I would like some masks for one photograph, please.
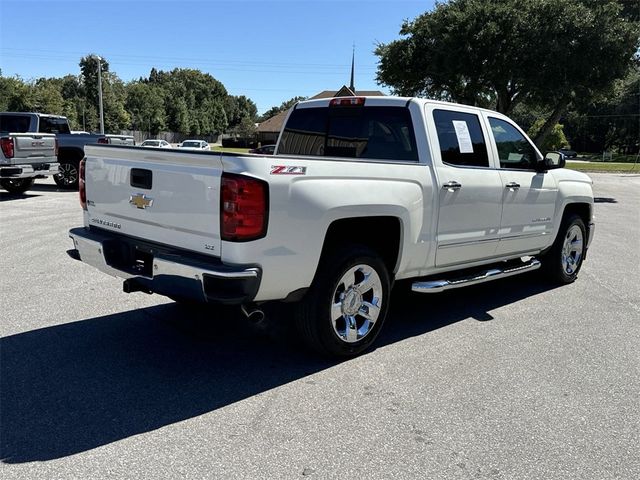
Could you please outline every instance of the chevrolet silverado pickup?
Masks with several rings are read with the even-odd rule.
[[[70,230],[73,246],[68,255],[122,279],[124,292],[155,292],[179,301],[239,305],[248,317],[260,318],[266,302],[291,302],[300,338],[321,353],[334,356],[355,356],[370,347],[384,325],[393,281],[405,280],[414,292],[428,294],[541,269],[554,282],[569,283],[575,281],[594,234],[592,181],[587,175],[564,168],[564,157],[556,151],[543,156],[523,131],[505,115],[480,108],[415,98],[341,97],[300,102],[289,112],[273,156],[88,145],[80,170],[80,201],[84,214],[84,226]]]
[[[84,156],[84,149],[85,145],[98,143],[102,144],[125,145],[134,145],[134,137],[126,135],[111,135],[83,133],[71,133],[67,118],[63,116],[39,113],[17,112],[2,112],[0,116],[9,119],[22,126],[20,132],[33,132],[54,134],[58,141],[58,156],[59,170],[54,176],[54,180],[58,186],[66,188],[78,188],[78,174],[79,162]]]
[[[22,133],[20,124],[0,113],[0,187],[14,194],[23,193],[31,188],[36,178],[58,174],[59,165],[57,159],[57,141],[54,135],[35,133]]]

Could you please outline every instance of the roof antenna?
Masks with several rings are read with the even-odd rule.
[[[351,75],[350,84],[350,89],[355,95],[354,76],[354,69],[355,49],[355,43],[353,44],[352,57]]]

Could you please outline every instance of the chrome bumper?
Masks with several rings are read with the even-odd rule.
[[[35,164],[35,166],[30,164],[26,165],[0,165],[0,178],[9,178],[13,179],[18,178],[29,178],[37,176],[47,176],[54,175],[59,173],[59,163],[47,163],[43,164]]]
[[[256,267],[233,267],[223,264],[216,259],[210,263],[191,257],[187,251],[182,256],[172,253],[168,255],[158,251],[152,254],[147,254],[145,269],[139,260],[129,267],[111,264],[105,252],[114,249],[112,244],[131,246],[135,249],[136,240],[116,235],[112,236],[95,232],[82,228],[70,229],[69,236],[73,240],[74,250],[67,252],[71,257],[88,264],[107,274],[124,279],[123,287],[126,292],[141,291],[194,300],[193,301],[229,304],[242,304],[252,301],[257,292],[261,276],[261,270]]]

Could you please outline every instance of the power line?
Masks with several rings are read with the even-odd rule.
[[[103,58],[110,57],[112,60],[107,59],[110,64],[115,63],[113,59],[123,59],[116,62],[120,64],[139,65],[140,61],[151,62],[158,61],[163,64],[184,63],[191,63],[216,66],[243,67],[267,67],[278,68],[317,69],[309,73],[319,73],[318,69],[340,69],[341,74],[343,68],[349,69],[349,64],[288,63],[284,62],[267,62],[243,60],[237,61],[232,60],[218,61],[211,61],[200,58],[180,57],[170,57],[164,56],[160,57],[125,54],[109,53],[103,53]],[[0,51],[7,52],[2,56],[17,58],[54,59],[63,60],[68,60],[71,55],[75,55],[83,57],[89,54],[86,52],[63,52],[56,50],[30,49],[20,49],[0,47]],[[377,66],[370,64],[359,66],[359,70],[376,70]],[[39,52],[42,54],[34,53],[32,52]]]

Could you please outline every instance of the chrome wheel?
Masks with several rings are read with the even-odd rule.
[[[331,318],[333,329],[337,336],[346,343],[355,343],[367,336],[373,328],[380,314],[383,298],[383,291],[382,282],[376,270],[366,264],[361,264],[352,267],[347,270],[338,282],[332,297]]]
[[[573,224],[568,230],[565,236],[561,253],[561,259],[563,271],[568,275],[573,275],[579,269],[583,253],[583,234],[581,228],[577,225]]]

